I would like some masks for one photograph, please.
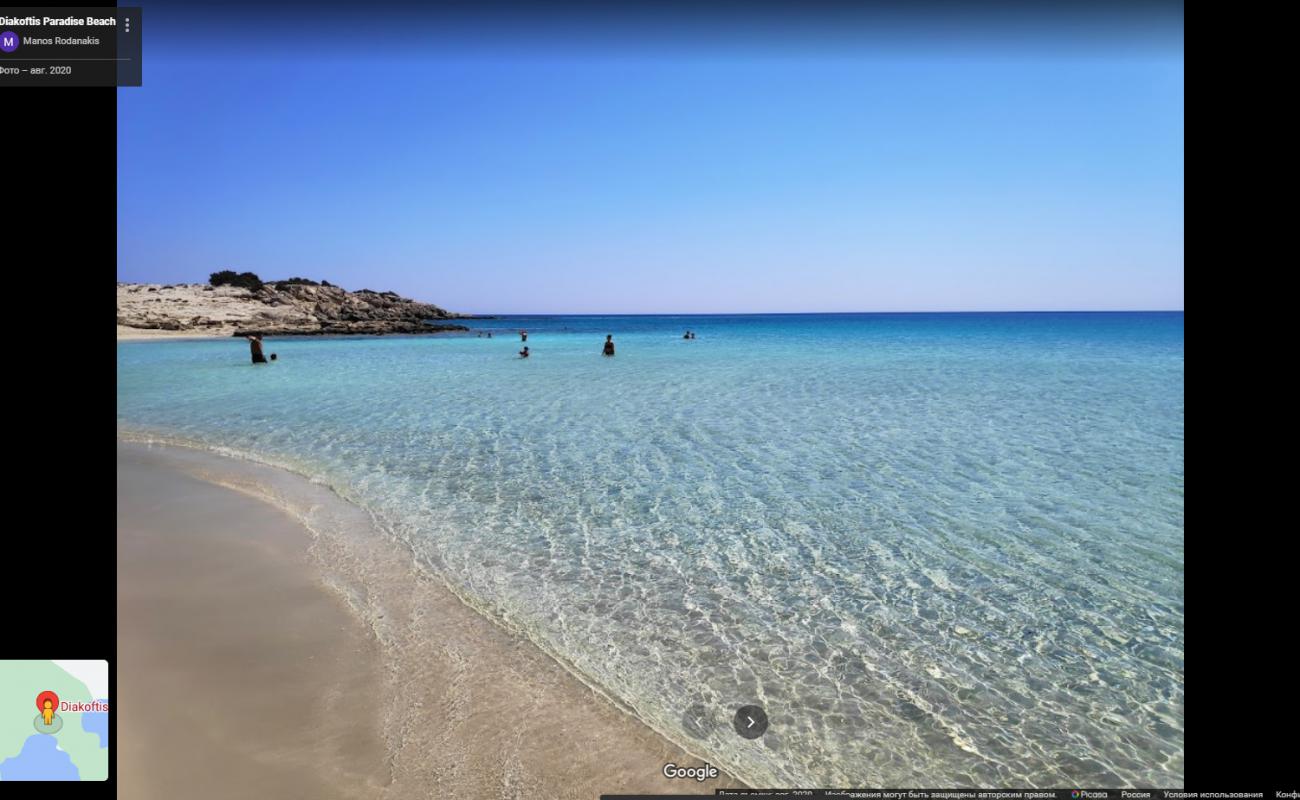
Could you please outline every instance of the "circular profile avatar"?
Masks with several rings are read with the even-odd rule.
[[[33,723],[36,730],[41,733],[48,734],[53,734],[61,730],[63,723],[62,719],[56,712],[59,706],[59,698],[55,692],[46,690],[36,696],[36,706],[39,712]]]

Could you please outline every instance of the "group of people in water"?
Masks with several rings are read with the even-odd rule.
[[[612,340],[612,334],[607,336],[602,349],[602,355],[607,356],[615,356],[615,346]],[[519,358],[526,358],[530,357],[529,347],[525,345],[519,353]],[[520,330],[521,342],[527,342],[527,332]]]
[[[252,359],[253,364],[268,363],[268,359],[264,354],[261,334],[252,334],[245,337],[249,340]],[[611,334],[607,336],[602,349],[602,355],[611,357],[615,355],[615,346]],[[519,357],[524,358],[530,357],[529,347],[525,345],[519,353]],[[687,330],[682,339],[696,339],[695,333]],[[527,341],[527,331],[520,330],[521,343]],[[277,360],[277,355],[272,353],[269,360],[273,361]],[[487,338],[492,338],[492,332],[486,332]],[[480,338],[484,335],[482,331],[476,335]]]

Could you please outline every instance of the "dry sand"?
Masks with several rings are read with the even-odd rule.
[[[410,552],[369,525],[365,514],[324,489],[280,470],[191,450],[118,443],[119,778],[123,796],[135,798],[515,798],[596,798],[602,793],[673,792],[711,794],[715,788],[740,785],[726,776],[703,783],[662,778],[664,763],[702,764],[579,681],[530,642],[513,635],[463,604],[436,578],[414,565]]]
[[[336,798],[376,796],[388,780],[379,720],[369,699],[382,693],[378,645],[337,599],[323,591],[304,556],[308,538],[292,518],[270,506],[167,468],[148,455],[119,454],[118,491],[119,738],[118,769],[122,796],[139,798],[222,797]]]
[[[302,309],[288,304],[273,306],[260,302],[247,289],[230,286],[213,287],[205,284],[130,284],[118,283],[117,288],[118,340],[230,337],[236,329],[256,324],[266,327],[315,320]],[[141,326],[161,324],[182,325],[183,330]]]
[[[164,339],[209,339],[232,338],[231,333],[211,334],[204,334],[191,331],[181,331],[135,328],[122,325],[117,325],[117,341],[144,341]]]

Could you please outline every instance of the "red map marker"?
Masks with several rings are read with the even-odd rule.
[[[59,707],[59,699],[57,694],[52,691],[46,690],[37,695],[36,700],[36,706],[39,711],[44,711],[44,701],[48,699],[52,702],[52,709],[57,711]]]

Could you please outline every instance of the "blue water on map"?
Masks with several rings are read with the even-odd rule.
[[[20,753],[16,756],[0,761],[0,781],[79,781],[80,776],[68,753],[57,748],[57,736],[36,733],[27,738]]]
[[[1045,313],[578,317],[528,317],[468,322],[496,336],[267,339],[279,362],[254,368],[240,340],[126,343],[118,346],[118,425],[248,452],[321,480],[364,507],[481,608],[511,622],[659,730],[759,785],[990,786],[1183,785],[1184,321],[1183,313]],[[724,729],[734,708],[751,701],[766,706],[772,727],[759,746]],[[528,328],[531,359],[517,359],[518,328]],[[613,333],[618,355],[599,356],[605,335]]]
[[[108,712],[82,712],[81,717],[81,726],[86,732],[98,734],[101,748],[106,748],[108,744]],[[108,700],[100,697],[99,702],[107,704]]]

